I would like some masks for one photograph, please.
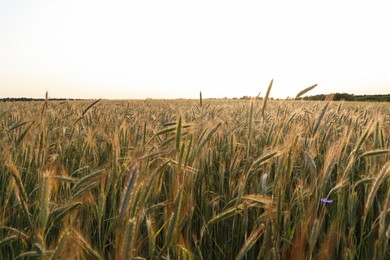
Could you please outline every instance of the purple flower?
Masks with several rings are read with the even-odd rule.
[[[329,204],[333,203],[333,200],[324,198],[323,197],[320,201],[324,204]]]

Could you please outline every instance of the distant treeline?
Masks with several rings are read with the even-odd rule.
[[[382,95],[356,95],[345,93],[336,93],[333,100],[338,101],[344,100],[347,101],[352,101],[371,102],[390,102],[390,94]],[[321,94],[319,95],[310,96],[306,96],[298,99],[302,100],[325,100],[328,95]]]
[[[350,101],[373,102],[390,102],[390,94],[376,95],[356,95],[345,93],[335,93],[333,100],[336,101]],[[44,98],[27,98],[24,97],[20,98],[0,98],[0,102],[21,102],[40,101],[44,101]],[[326,99],[330,95],[320,94],[318,95],[308,96],[297,98],[297,100],[308,100],[321,101]],[[84,99],[62,98],[49,98],[49,101],[64,101],[68,100],[69,101],[82,100]],[[244,100],[249,100],[253,98],[262,100],[264,98],[260,97],[243,96],[239,98],[239,99]],[[274,100],[274,98],[270,97],[271,100]],[[293,99],[288,97],[287,100]],[[238,99],[237,97],[232,98],[234,99]],[[280,100],[279,98],[275,100]],[[226,99],[228,98],[223,98]]]
[[[335,93],[334,96],[333,100],[336,101],[351,101],[370,102],[390,102],[390,94],[382,95],[356,95],[345,93]],[[326,99],[329,95],[330,94],[324,95],[326,94],[318,94],[320,95],[307,96],[298,98],[295,100],[308,100],[321,101],[326,100]],[[238,99],[245,100],[249,100],[255,97],[247,96],[243,96]],[[259,99],[261,100],[264,98],[260,97],[256,97],[255,99]],[[285,99],[290,100],[294,98],[292,98],[288,97]],[[269,99],[274,100],[272,97]],[[236,99],[238,98],[234,98],[232,99]],[[275,100],[279,100],[281,99],[277,99]]]
[[[20,98],[1,98],[0,101],[3,102],[22,102],[39,101],[45,101],[45,99],[43,98],[27,98],[24,97]],[[70,101],[79,100],[83,100],[81,99],[63,98],[49,98],[49,101],[61,101],[72,100]]]

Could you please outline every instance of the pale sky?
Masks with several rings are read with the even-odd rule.
[[[0,97],[44,97],[47,90],[50,97],[127,99],[132,98],[198,98],[200,90],[204,97],[234,97],[264,95],[271,79],[275,81],[270,96],[278,98],[293,97],[301,90],[318,82],[317,88],[307,94],[342,92],[357,94],[390,94],[390,3],[386,1],[299,1],[216,1],[210,0],[182,1],[82,1],[38,1],[0,0]]]

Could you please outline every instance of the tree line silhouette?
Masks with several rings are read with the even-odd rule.
[[[334,101],[349,101],[372,102],[390,102],[390,94],[366,95],[357,95],[345,93],[334,93]],[[30,98],[23,97],[19,98],[0,98],[0,102],[23,102],[40,101],[44,101],[44,98]],[[307,96],[298,98],[295,100],[307,100],[320,101],[325,100],[328,95],[324,94],[318,94],[320,95]],[[83,100],[85,99],[62,98],[49,98],[49,101],[66,101]],[[238,99],[247,100],[252,99],[252,96],[243,96]],[[264,98],[257,96],[256,99],[262,99]],[[292,99],[288,97],[287,100]],[[272,97],[269,99],[274,100]],[[232,99],[237,99],[236,97]],[[275,100],[280,100],[279,98]]]
[[[23,102],[40,101],[45,101],[45,99],[43,98],[30,98],[23,97],[19,98],[1,98],[0,101],[3,102]],[[50,98],[47,100],[52,101],[65,101],[69,100],[71,101],[78,100],[82,100],[82,99],[64,98]]]
[[[390,94],[370,95],[356,95],[345,93],[336,93],[333,100],[338,101],[343,101],[341,100],[350,101],[371,102],[390,102]],[[319,95],[307,96],[300,98],[297,99],[301,100],[325,100],[327,95],[321,94]]]

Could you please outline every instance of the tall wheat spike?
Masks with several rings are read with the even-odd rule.
[[[318,85],[316,84],[313,85],[309,87],[304,89],[297,94],[295,98],[296,99],[300,97],[306,93],[310,91],[316,87]]]
[[[37,230],[41,245],[45,246],[45,242],[44,239],[46,227],[48,221],[50,210],[50,204],[49,206],[51,196],[52,186],[52,181],[50,171],[46,170],[40,174],[40,202],[38,220],[38,230]]]
[[[273,79],[272,79],[268,87],[263,103],[262,111],[261,114],[264,122],[265,116],[265,111],[267,103],[269,96],[273,83]]]
[[[137,176],[137,171],[134,167],[131,172],[131,174],[129,178],[125,189],[122,196],[121,201],[118,219],[119,223],[123,222],[125,216],[130,203],[131,197],[131,196],[133,193],[133,189]]]
[[[180,116],[177,124],[176,135],[176,152],[178,152],[180,148],[181,135],[182,125],[182,117]]]

